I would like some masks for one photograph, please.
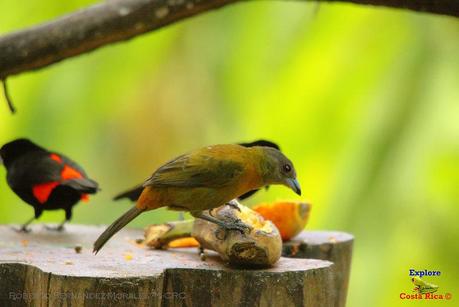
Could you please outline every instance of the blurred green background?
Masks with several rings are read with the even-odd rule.
[[[451,306],[459,301],[459,206],[459,20],[380,8],[376,9],[345,4],[325,5],[294,3],[261,2],[239,4],[197,17],[121,44],[113,45],[42,70],[9,78],[10,91],[19,112],[15,117],[10,114],[2,97],[0,101],[0,143],[26,136],[46,147],[65,153],[83,165],[91,177],[99,181],[103,191],[75,208],[73,222],[91,224],[110,223],[131,205],[127,202],[111,202],[112,195],[145,180],[157,166],[180,153],[208,144],[247,141],[262,138],[276,141],[295,163],[304,194],[314,205],[308,229],[333,229],[352,233],[356,237],[348,306],[436,305],[440,302],[401,301],[399,295],[412,289],[408,274],[409,268],[441,270],[441,278],[426,279],[439,285],[439,293],[452,292]],[[0,1],[0,34],[46,21],[94,2],[88,0],[72,1]],[[22,223],[33,214],[32,208],[21,202],[7,187],[3,166],[0,171],[0,223]],[[176,218],[176,213],[163,210],[139,217],[131,225],[139,227]],[[273,187],[267,192],[263,192],[247,203],[296,197],[283,187]],[[59,222],[64,218],[62,211],[44,213],[41,222]]]

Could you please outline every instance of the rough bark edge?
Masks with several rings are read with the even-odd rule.
[[[163,273],[146,277],[106,278],[70,276],[54,274],[45,271],[32,265],[21,263],[0,263],[0,303],[4,306],[61,306],[65,305],[86,306],[184,306],[204,306],[210,303],[220,306],[224,306],[233,301],[239,306],[252,306],[275,302],[283,306],[314,306],[318,303],[322,306],[332,306],[334,294],[333,279],[333,264],[318,268],[305,271],[298,271],[281,274],[275,272],[257,271],[233,271],[183,268],[165,269]]]
[[[109,278],[80,277],[55,274],[43,270],[35,266],[23,263],[0,263],[0,305],[5,306],[61,306],[65,303],[76,306],[80,306],[117,305],[134,300],[148,302],[148,306],[161,306],[163,285],[165,278],[164,273],[153,276],[143,277]]]
[[[303,232],[291,241],[284,243],[282,256],[293,258],[301,258],[320,259],[330,261],[334,263],[333,270],[333,281],[335,289],[334,306],[340,307],[344,307],[346,303],[351,267],[354,237],[348,233],[338,232],[317,232],[312,231],[308,232]]]

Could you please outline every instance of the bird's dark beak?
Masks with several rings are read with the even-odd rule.
[[[296,194],[301,195],[301,188],[299,183],[297,179],[290,178],[285,182],[287,182],[287,186],[295,192]]]

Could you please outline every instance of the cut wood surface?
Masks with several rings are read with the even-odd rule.
[[[273,268],[260,270],[237,269],[228,267],[215,253],[209,251],[206,261],[201,261],[196,248],[164,251],[149,249],[136,243],[136,239],[143,237],[143,229],[125,229],[113,238],[96,257],[92,252],[92,243],[106,227],[68,225],[65,232],[58,233],[45,230],[43,225],[37,224],[32,227],[32,232],[27,234],[14,232],[9,225],[0,226],[0,306],[97,306],[102,304],[108,306],[312,306],[336,306],[336,288],[334,275],[336,271],[333,264],[327,260],[281,258]]]

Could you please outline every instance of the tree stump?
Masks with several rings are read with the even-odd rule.
[[[341,232],[309,231],[304,231],[291,241],[284,243],[282,255],[286,257],[301,258],[307,258],[327,260],[334,263],[333,270],[333,274],[335,292],[334,293],[335,297],[333,306],[344,307],[346,301],[351,263],[352,254],[353,236],[349,234]]]
[[[346,289],[343,285],[337,288],[337,271],[333,263],[325,260],[282,258],[273,268],[260,270],[229,268],[214,252],[209,252],[206,260],[202,262],[196,249],[158,250],[150,250],[136,243],[136,238],[143,238],[143,229],[125,229],[113,238],[97,256],[92,253],[92,243],[106,227],[68,225],[65,231],[61,233],[52,232],[44,229],[43,225],[33,225],[31,233],[16,233],[9,225],[0,226],[0,306],[97,306],[101,305],[108,306],[336,306],[337,289]],[[320,232],[313,236],[323,237]],[[348,272],[350,268],[343,268]]]

